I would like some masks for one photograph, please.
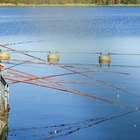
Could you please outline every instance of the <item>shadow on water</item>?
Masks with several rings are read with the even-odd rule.
[[[93,118],[81,121],[80,121],[73,123],[62,124],[49,126],[45,126],[25,128],[9,129],[9,137],[17,139],[26,139],[26,140],[30,139],[45,140],[54,139],[56,138],[65,136],[70,135],[83,129],[89,128],[104,122],[119,118],[120,118],[133,113],[139,111],[139,108],[136,109],[128,112],[111,116],[104,117],[98,118]]]

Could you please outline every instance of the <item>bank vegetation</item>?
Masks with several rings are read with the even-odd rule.
[[[81,5],[89,5],[93,6],[96,5],[94,6],[99,5],[138,5],[140,4],[140,0],[0,0],[0,5],[49,5],[47,6],[52,5],[78,5],[76,6]]]

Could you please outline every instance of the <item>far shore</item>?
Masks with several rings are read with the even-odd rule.
[[[86,7],[90,6],[88,7],[92,6],[90,7],[94,6],[92,7],[96,6],[100,6],[98,7],[103,6],[140,6],[140,4],[116,4],[104,5],[90,4],[80,4],[82,3],[74,4],[28,4],[20,3],[16,5],[11,3],[0,3],[0,7],[9,7],[7,6],[11,7],[9,6],[14,7],[23,7],[21,6],[26,7],[26,6],[29,7],[36,7],[34,6],[40,7],[38,6],[42,6],[46,7],[44,6],[49,7],[58,7],[56,6],[64,7],[62,6],[67,7],[68,6],[69,7],[73,7],[73,6],[77,7],[81,7],[84,6],[82,7],[88,6]]]

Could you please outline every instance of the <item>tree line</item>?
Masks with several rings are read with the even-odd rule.
[[[89,4],[104,5],[119,4],[140,4],[140,0],[0,0],[0,3],[11,3],[17,5],[20,3],[27,4],[49,4],[47,5],[52,4]]]

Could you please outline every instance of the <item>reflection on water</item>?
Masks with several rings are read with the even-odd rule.
[[[24,139],[31,139],[33,138],[38,139],[42,139],[47,140],[61,137],[65,136],[70,135],[83,129],[86,129],[95,126],[99,124],[110,120],[115,119],[128,115],[137,111],[139,109],[132,111],[117,115],[108,117],[96,118],[92,118],[87,120],[76,122],[77,123],[62,124],[51,126],[43,126],[37,127],[25,128],[13,129],[9,130],[9,137],[17,137],[14,139],[19,139],[23,138],[23,134],[24,135]],[[37,132],[40,132],[38,135]],[[136,125],[133,126],[136,127]]]
[[[118,70],[111,67],[106,69],[102,68],[98,66],[88,65],[80,64],[82,65],[66,64],[62,63],[58,65],[46,65],[46,61],[40,57],[39,60],[42,60],[42,64],[38,61],[34,61],[34,59],[22,62],[23,63],[8,63],[9,67],[16,67],[15,69],[11,68],[6,71],[8,75],[4,75],[11,84],[11,88],[12,86],[14,91],[18,90],[20,92],[20,96],[16,94],[16,102],[14,102],[15,106],[19,112],[18,116],[18,120],[15,120],[13,127],[10,127],[8,139],[41,139],[54,139],[59,137],[63,139],[66,138],[63,136],[71,135],[73,138],[79,131],[80,135],[81,129],[83,135],[87,135],[88,130],[90,129],[95,131],[92,126],[103,123],[103,126],[107,124],[103,122],[108,122],[107,125],[112,128],[116,127],[116,121],[119,122],[126,118],[125,121],[129,126],[129,121],[132,115],[139,112],[139,99],[140,97],[138,91],[133,91],[134,86],[131,82],[131,78],[137,80],[133,74],[131,69],[127,68],[127,72],[120,68]],[[136,132],[139,130],[135,121],[132,125],[133,128],[136,128]],[[23,124],[20,120],[25,117],[27,122]],[[18,109],[18,104],[24,105]],[[129,128],[124,131],[130,131],[131,127],[127,127]],[[91,134],[90,135],[95,138],[99,137]],[[22,70],[28,68],[28,72]],[[34,54],[29,54],[31,58],[32,55],[36,57]],[[139,119],[137,115],[133,118]],[[24,90],[21,90],[23,86],[24,86]],[[109,133],[106,137],[110,137]],[[82,114],[80,117],[78,113]],[[77,59],[77,53],[75,58]],[[134,136],[131,133],[130,136]],[[137,134],[135,137],[138,138]],[[97,58],[99,57],[95,54]],[[31,64],[34,62],[36,64]],[[25,85],[25,83],[30,85]],[[26,56],[27,54],[23,54]],[[114,121],[114,123],[110,122]],[[117,126],[118,128],[121,126]],[[102,126],[100,129],[102,130]],[[25,114],[21,113],[24,112]]]
[[[11,59],[9,63],[3,62],[7,68],[12,68],[6,70],[3,74],[10,84],[10,102],[11,108],[10,112],[8,140],[17,140],[21,139],[32,140],[41,140],[50,139],[69,140],[74,139],[83,140],[87,139],[90,140],[95,139],[106,140],[110,139],[117,140],[131,139],[139,140],[140,136],[139,134],[140,126],[139,118],[140,94],[139,78],[140,72],[140,55],[135,55],[140,53],[140,19],[140,7],[39,7],[35,8],[27,7],[6,7],[0,9],[0,34],[1,44],[7,44],[7,47],[22,51],[19,53],[11,51]],[[49,51],[58,53],[61,58],[58,64],[47,65],[47,56]],[[100,67],[99,60],[99,52],[103,52],[103,56],[110,52],[111,60],[110,67],[106,66]],[[1,49],[6,52],[8,48]],[[28,57],[33,55],[34,58]]]

